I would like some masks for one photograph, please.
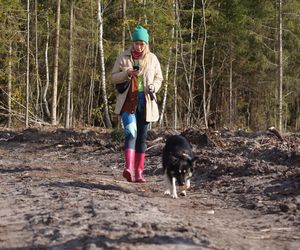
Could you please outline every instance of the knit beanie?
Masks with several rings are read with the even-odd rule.
[[[141,26],[137,26],[134,30],[132,34],[132,40],[133,42],[138,41],[143,41],[148,44],[149,40],[149,35],[147,29],[146,29]]]

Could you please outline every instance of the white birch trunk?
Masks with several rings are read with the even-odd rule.
[[[126,42],[126,12],[127,4],[127,0],[123,0],[122,3],[122,10],[123,20],[122,35],[122,48],[123,52],[125,50]]]
[[[8,71],[8,127],[10,128],[12,124],[12,108],[11,104],[12,92],[12,43],[10,40],[9,45],[9,54]]]
[[[206,1],[202,0],[202,8],[203,20],[204,32],[204,36],[202,50],[202,60],[203,78],[203,110],[204,116],[205,128],[208,128],[207,114],[206,96],[206,75],[205,58],[205,51],[206,47],[207,31],[206,25],[205,10],[205,2]]]
[[[92,45],[91,54],[91,58],[93,58],[93,66],[91,70],[90,85],[89,89],[88,104],[88,124],[91,124],[91,120],[93,107],[94,102],[95,82],[96,69],[97,61],[97,47],[95,39],[95,34],[96,32],[97,35],[97,31],[95,32],[95,31],[94,20],[91,20],[91,47]],[[94,15],[95,9],[94,11],[93,4],[93,0],[91,0],[90,4],[91,8],[91,15]]]
[[[70,5],[69,33],[69,74],[68,79],[67,94],[66,111],[65,124],[65,128],[70,128],[71,124],[70,125],[71,107],[71,95],[73,83],[73,35],[74,15],[74,0],[71,0]]]
[[[174,74],[174,82],[173,80],[174,88],[174,128],[176,131],[178,124],[178,120],[177,122],[178,114],[177,93],[177,82],[176,84],[177,77],[178,59],[178,30],[176,30],[175,41],[175,57]]]
[[[40,105],[40,95],[41,81],[39,73],[39,59],[38,40],[38,18],[37,20],[38,12],[38,5],[37,0],[35,0],[35,60],[36,78],[36,92],[37,90],[36,97],[35,109],[36,111],[37,117],[39,117],[41,112]]]
[[[56,3],[57,3],[56,22],[56,33],[55,38],[54,57],[53,77],[53,78],[52,107],[51,124],[53,125],[57,125],[57,98],[58,78],[58,60],[59,46],[60,26],[60,20],[61,0],[57,0]]]
[[[192,10],[191,25],[191,29],[190,27],[191,32],[190,39],[190,57],[189,68],[188,87],[189,93],[188,108],[189,112],[188,113],[187,124],[190,125],[191,125],[192,120],[193,106],[193,94],[192,81],[193,69],[192,71],[193,65],[193,49],[194,31],[194,20],[195,4],[195,0],[193,0]]]
[[[30,64],[29,66],[30,60],[30,22],[30,0],[27,0],[27,60],[26,79],[26,104],[25,119],[25,123],[26,129],[29,125],[29,79],[30,81],[29,76]]]
[[[229,128],[232,129],[233,109],[233,79],[232,58],[232,48],[230,44],[230,54],[229,71]]]
[[[167,99],[168,90],[169,72],[170,65],[172,53],[172,45],[171,45],[169,49],[169,52],[168,59],[166,67],[166,71],[164,87],[164,95],[163,99],[162,110],[160,115],[159,126],[162,127],[164,114],[165,112],[166,105]],[[174,25],[172,28],[171,35],[171,40],[173,44],[174,37],[174,34],[175,30]]]
[[[279,0],[278,5],[279,3],[278,12],[278,48],[279,52],[278,57],[278,73],[279,93],[279,128],[280,132],[282,132],[283,116],[283,57],[282,38],[282,31],[283,27],[282,22],[282,0]]]
[[[49,105],[47,100],[47,96],[48,88],[50,83],[49,76],[49,63],[48,56],[49,44],[49,40],[50,34],[49,36],[50,31],[49,24],[49,15],[47,10],[47,16],[46,20],[47,30],[46,42],[45,51],[45,61],[46,79],[46,83],[43,92],[43,102],[44,106],[43,107],[43,111],[45,111],[48,118],[51,116],[50,110],[49,109]]]
[[[101,0],[98,0],[98,13],[99,33],[99,46],[100,58],[101,74],[102,90],[104,106],[104,121],[105,125],[107,128],[111,128],[112,126],[109,115],[108,104],[107,96],[106,91],[105,69],[104,55],[103,40],[103,22],[102,13]]]

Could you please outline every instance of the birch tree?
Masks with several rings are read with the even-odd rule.
[[[122,35],[122,48],[123,52],[125,49],[126,43],[125,45],[126,39],[126,21],[127,23],[126,17],[127,1],[128,0],[123,0],[122,3],[122,16],[123,20]]]
[[[30,0],[27,0],[27,60],[26,79],[26,104],[25,119],[25,123],[26,129],[29,125],[29,84],[30,64],[29,66],[30,60]]]
[[[172,53],[172,44],[169,49],[168,59],[166,67],[165,79],[164,84],[164,95],[163,99],[162,110],[160,116],[159,122],[159,126],[162,127],[163,121],[163,119],[165,112],[167,100],[168,87],[169,81],[169,72],[171,59]],[[173,25],[171,32],[171,40],[173,44],[175,29],[175,28]]]
[[[60,26],[60,18],[61,4],[61,0],[57,0],[56,2],[57,6],[56,15],[56,31],[55,38],[54,57],[53,76],[52,105],[52,111],[51,124],[53,125],[57,125],[57,98],[58,78],[58,62],[59,46]]]
[[[46,28],[47,26],[46,34],[45,53],[45,63],[46,81],[45,86],[43,90],[43,98],[42,96],[43,102],[43,109],[42,107],[43,112],[45,112],[48,118],[49,116],[49,119],[51,115],[48,102],[47,99],[47,94],[50,83],[49,70],[49,62],[48,58],[49,44],[50,34],[49,19],[49,15],[48,10],[47,8],[46,19]]]
[[[174,86],[174,121],[173,123],[174,129],[177,129],[177,124],[178,124],[177,120],[178,114],[178,107],[177,102],[178,98],[177,91],[177,83],[176,85],[177,76],[178,58],[178,31],[176,28],[175,41],[175,57],[174,74],[173,84]]]
[[[278,24],[277,22],[278,30],[278,73],[279,101],[279,130],[282,131],[283,109],[283,58],[282,39],[282,28],[283,30],[282,21],[282,0],[278,0]]]
[[[232,129],[233,121],[232,122],[233,116],[233,70],[232,66],[233,68],[232,49],[232,45],[230,44],[229,67],[229,125],[230,129]]]
[[[192,77],[193,73],[192,67],[193,69],[193,52],[194,28],[194,24],[195,6],[195,0],[193,0],[192,5],[191,28],[190,26],[191,33],[190,38],[190,45],[189,68],[188,87],[189,92],[188,109],[188,123],[186,124],[190,125],[191,123],[192,115],[194,107],[193,100],[193,86],[192,81],[193,81]]]
[[[102,95],[104,106],[104,121],[105,125],[107,128],[111,128],[112,126],[111,121],[109,116],[108,103],[106,91],[105,69],[104,55],[103,40],[103,17],[102,19],[103,12],[102,14],[101,0],[98,0],[98,14],[99,34],[99,50],[100,56],[101,76]]]
[[[12,41],[10,41],[9,44],[9,54],[8,71],[8,127],[10,128],[12,124],[12,107],[11,103],[12,93]]]
[[[203,78],[203,99],[202,97],[203,103],[203,112],[204,116],[205,128],[208,128],[207,114],[206,94],[206,76],[205,57],[205,53],[207,36],[206,17],[205,6],[205,2],[206,1],[202,0],[202,7],[203,21],[204,33],[202,49],[202,60]]]
[[[95,82],[97,71],[98,49],[97,34],[98,34],[97,25],[95,27],[95,20],[91,18],[91,25],[90,23],[91,33],[91,43],[92,45],[91,56],[93,59],[93,65],[91,70],[90,83],[89,89],[88,104],[88,123],[91,124],[92,112],[94,107],[95,87]],[[95,12],[94,6],[93,4],[93,0],[91,0],[90,6],[91,8],[91,14],[92,16]]]
[[[69,27],[69,70],[68,75],[69,73],[68,80],[67,92],[66,111],[65,124],[65,128],[70,128],[71,112],[71,97],[73,81],[73,35],[74,15],[74,0],[71,0],[70,3],[70,8]]]
[[[39,115],[40,117],[40,95],[41,81],[39,71],[39,58],[38,39],[38,4],[37,0],[35,0],[35,57],[36,83],[36,98],[35,109],[38,117]]]

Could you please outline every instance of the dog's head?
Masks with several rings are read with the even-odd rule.
[[[185,182],[192,177],[192,175],[194,163],[197,158],[193,155],[192,155],[185,153],[180,153],[182,154],[172,155],[171,159],[173,167],[173,170],[171,171],[171,175],[176,178],[176,180],[179,186],[183,186],[187,183]]]

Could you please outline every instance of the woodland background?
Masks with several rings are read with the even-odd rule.
[[[296,0],[151,0],[38,0],[8,1],[0,0],[0,124],[4,127],[35,126],[40,124],[69,127],[82,126],[97,126],[110,128],[120,126],[119,118],[113,114],[115,102],[115,88],[110,82],[110,73],[117,55],[123,50],[131,45],[131,32],[138,23],[148,29],[150,34],[150,49],[159,57],[165,79],[158,95],[158,102],[161,113],[160,121],[152,126],[179,128],[188,126],[211,127],[225,127],[233,129],[260,130],[273,126],[277,127],[282,131],[300,131],[300,1]]]

